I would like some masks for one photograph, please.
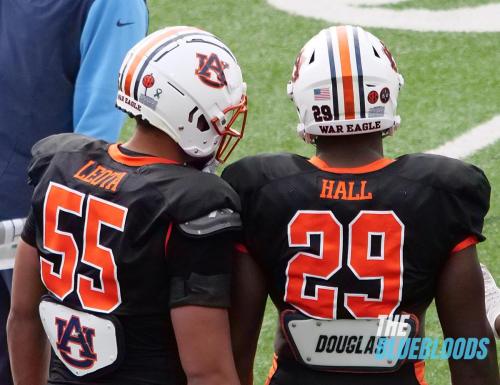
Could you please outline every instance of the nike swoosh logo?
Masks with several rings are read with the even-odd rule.
[[[116,27],[121,27],[129,25],[134,24],[134,22],[126,22],[124,23],[120,21],[122,20],[118,20],[116,24],[118,26]]]

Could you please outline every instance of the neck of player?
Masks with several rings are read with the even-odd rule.
[[[368,134],[345,136],[320,136],[316,137],[316,155],[331,167],[346,168],[360,167],[376,161],[384,157],[382,138],[382,134],[379,132]]]
[[[132,137],[122,145],[127,149],[136,152],[153,156],[164,158],[181,163],[188,163],[191,158],[181,149],[179,145],[164,132],[152,126],[145,122],[138,121],[135,131]]]

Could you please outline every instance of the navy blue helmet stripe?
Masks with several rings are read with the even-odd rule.
[[[134,88],[134,99],[138,101],[138,89],[140,84],[140,80],[141,80],[146,68],[150,62],[161,50],[173,42],[181,38],[194,35],[199,35],[214,36],[210,34],[199,31],[195,31],[197,32],[192,32],[181,34],[176,35],[172,38],[166,41],[158,47],[149,55],[147,59],[143,64],[136,78]]]
[[[334,118],[335,120],[339,120],[339,111],[338,98],[337,81],[336,77],[335,64],[333,50],[333,45],[330,31],[326,29],[325,34],[326,32],[328,50],[330,69],[332,89],[333,104]]]
[[[364,88],[363,71],[361,59],[360,48],[359,44],[358,29],[357,27],[353,27],[354,43],[356,61],[358,78],[359,101],[360,103],[360,118],[365,118],[366,112],[364,92]]]
[[[188,42],[188,43],[203,42],[207,44],[210,44],[218,47],[225,51],[232,57],[234,61],[237,61],[232,52],[222,45],[219,45],[212,42],[201,39],[193,39]],[[215,36],[211,36],[218,40],[221,41],[215,37]]]

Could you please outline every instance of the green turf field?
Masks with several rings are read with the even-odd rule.
[[[386,140],[387,155],[394,156],[408,152],[424,151],[435,147],[500,113],[500,34],[434,33],[423,33],[382,29],[368,29],[382,39],[390,48],[406,80],[400,99],[400,112],[403,124],[395,137]],[[150,31],[169,25],[195,25],[219,35],[231,48],[238,58],[248,84],[249,110],[246,137],[232,156],[231,162],[243,156],[260,152],[287,151],[309,155],[313,153],[313,148],[302,143],[295,134],[296,114],[293,106],[286,96],[286,87],[297,52],[308,39],[328,24],[323,22],[287,15],[268,6],[264,0],[221,0],[209,2],[198,0],[149,0],[151,22]],[[469,159],[485,170],[493,186],[492,203],[485,230],[488,240],[479,247],[481,260],[489,266],[494,276],[500,279],[499,251],[500,243],[500,142],[475,154]],[[275,312],[270,307],[266,314],[256,365],[256,384],[263,384],[272,356],[272,342],[275,324]],[[411,0],[390,7],[413,7],[443,9],[459,6],[490,3],[495,0]],[[430,385],[450,385],[447,362],[428,362],[426,377]],[[427,335],[440,336],[440,329],[434,309],[430,310],[427,323]],[[124,139],[130,134],[131,126],[129,122],[123,132]]]

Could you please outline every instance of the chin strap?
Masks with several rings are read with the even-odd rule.
[[[383,132],[383,138],[384,138],[388,136],[393,136],[394,134],[400,126],[401,123],[401,119],[399,115],[394,117],[394,125],[390,128],[388,129]]]
[[[220,164],[221,163],[217,161],[215,157],[214,157],[206,163],[202,170],[202,172],[214,174],[216,173],[217,168]]]
[[[298,136],[308,144],[315,144],[316,138],[316,136],[305,132],[305,127],[303,123],[299,123],[297,127],[297,132]]]

